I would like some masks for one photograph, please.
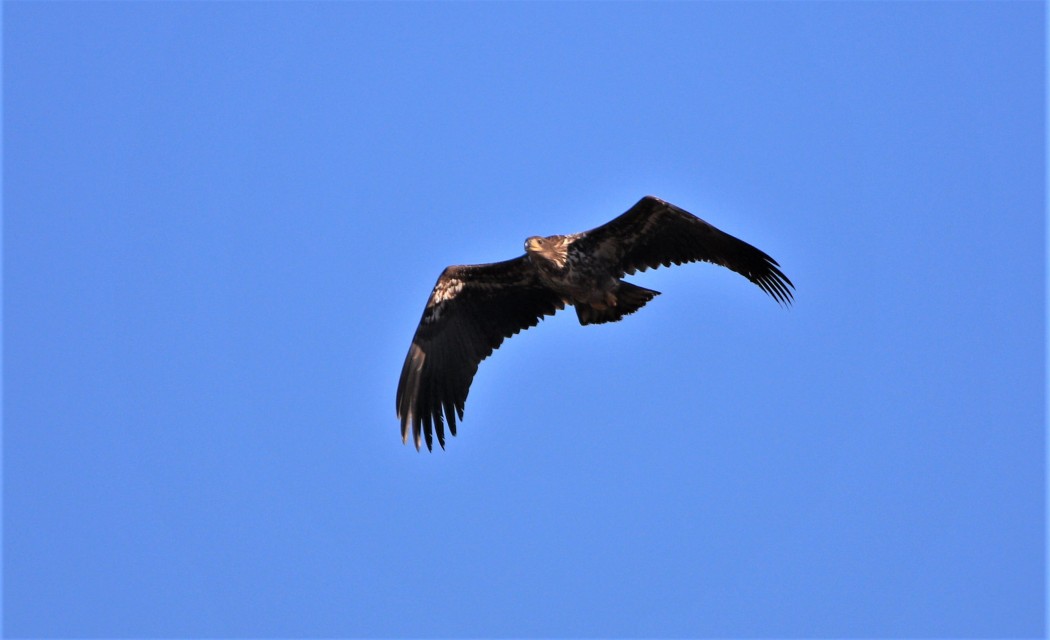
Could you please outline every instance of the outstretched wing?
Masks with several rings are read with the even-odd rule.
[[[700,261],[708,262],[726,267],[746,277],[783,305],[790,305],[793,298],[791,281],[783,274],[775,260],[760,250],[718,229],[677,206],[647,195],[625,213],[606,224],[580,235],[575,244],[584,253],[610,256],[615,260],[622,275],[657,267]]]
[[[544,317],[564,307],[562,298],[542,284],[524,256],[516,259],[492,264],[447,267],[439,278],[429,299],[404,363],[397,392],[396,404],[403,439],[406,443],[410,428],[418,451],[421,444],[420,432],[424,434],[428,450],[432,449],[433,432],[436,428],[439,445],[444,448],[444,418],[452,434],[456,434],[456,413],[461,420],[470,385],[480,362],[498,348],[506,338],[535,325]]]

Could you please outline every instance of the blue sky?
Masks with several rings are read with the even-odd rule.
[[[1045,244],[1044,5],[1040,3],[663,3],[659,4],[21,3],[3,4],[3,371],[3,622],[6,635],[32,637],[321,636],[1033,637],[1045,630]],[[430,288],[443,266],[514,258],[526,236],[582,231],[610,220],[647,193],[669,200],[773,255],[797,286],[796,305],[786,312],[740,276],[707,264],[641,274],[632,281],[665,293],[623,323],[585,328],[565,312],[512,339],[480,366],[458,436],[432,455],[401,446],[393,401],[400,367]]]

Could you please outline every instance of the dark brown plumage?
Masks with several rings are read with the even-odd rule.
[[[465,402],[479,363],[501,345],[504,340],[570,304],[575,307],[581,325],[614,322],[644,306],[659,293],[620,280],[624,275],[662,266],[700,261],[721,265],[743,275],[784,306],[791,304],[793,285],[772,258],[760,250],[721,231],[684,210],[648,195],[619,217],[591,231],[564,236],[532,237],[526,240],[526,255],[494,264],[451,266],[443,271],[430,296],[406,358],[398,385],[396,405],[404,442],[412,431],[417,450],[421,447],[421,433],[428,449],[432,449],[434,431],[444,449],[446,420],[451,434],[456,435],[456,416],[462,421]]]

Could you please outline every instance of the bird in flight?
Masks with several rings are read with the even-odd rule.
[[[772,257],[670,203],[647,195],[622,215],[590,231],[568,235],[532,236],[525,241],[525,256],[492,264],[448,266],[441,274],[429,298],[404,363],[396,395],[396,410],[405,444],[411,431],[417,451],[423,438],[431,451],[435,431],[439,445],[444,449],[446,421],[451,435],[456,436],[456,416],[462,421],[465,402],[478,365],[513,334],[537,325],[543,318],[572,304],[582,325],[616,322],[641,308],[660,293],[626,282],[623,277],[645,269],[701,261],[726,267],[749,279],[783,306],[791,305],[793,285]]]

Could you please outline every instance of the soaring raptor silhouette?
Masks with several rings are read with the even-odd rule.
[[[621,280],[622,276],[651,268],[701,261],[724,266],[746,277],[784,306],[791,305],[793,285],[775,260],[760,250],[720,230],[680,208],[649,195],[613,221],[584,233],[527,238],[523,257],[491,264],[449,266],[442,272],[430,296],[404,363],[397,391],[396,408],[404,443],[411,429],[417,451],[421,445],[421,432],[430,451],[435,430],[440,447],[445,448],[445,420],[453,437],[456,433],[456,414],[462,421],[465,402],[478,365],[507,339],[568,305],[574,306],[581,325],[616,322],[650,302],[659,293]]]

